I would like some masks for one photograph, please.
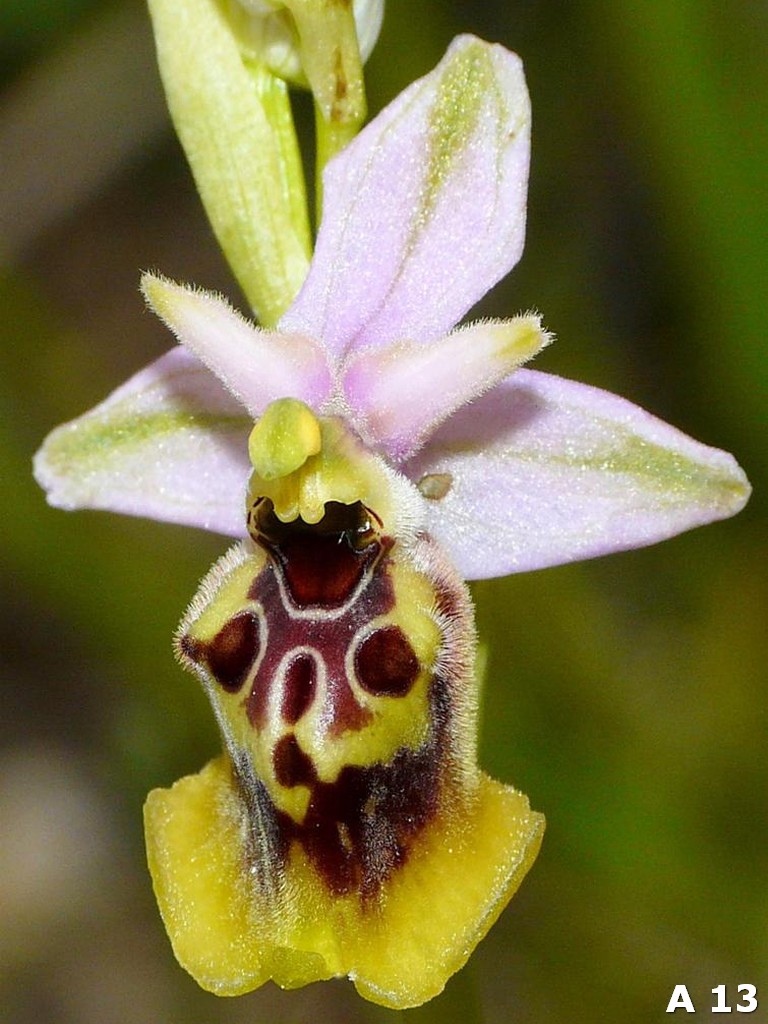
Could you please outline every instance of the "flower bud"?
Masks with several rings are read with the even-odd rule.
[[[245,0],[230,0],[230,12],[246,56],[266,64],[273,73],[295,84],[310,86],[326,119],[343,122],[363,119],[362,64],[370,54],[379,34],[383,13],[383,0]]]

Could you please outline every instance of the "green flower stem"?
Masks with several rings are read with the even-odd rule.
[[[306,277],[311,251],[311,244],[304,177],[286,85],[259,63],[245,63],[234,30],[216,0],[149,0],[161,74],[171,114],[214,232],[237,279],[263,326],[272,327],[291,303]]]
[[[316,207],[318,225],[322,214],[322,175],[326,163],[357,134],[365,120],[366,106],[364,75],[352,3],[335,0],[284,0],[294,17],[300,41],[302,66],[314,96],[316,135]]]

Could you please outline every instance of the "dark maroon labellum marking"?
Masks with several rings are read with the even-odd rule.
[[[299,607],[315,606],[323,608],[337,608],[349,600],[367,568],[380,551],[379,545],[375,543],[362,551],[355,551],[345,539],[333,535],[325,536],[308,533],[298,533],[283,542],[278,549],[278,556],[282,562],[284,577],[292,598]]]
[[[294,604],[300,608],[312,607],[336,609],[348,602],[367,571],[389,546],[379,534],[380,521],[376,515],[359,502],[348,505],[333,501],[326,503],[323,517],[316,524],[309,524],[300,519],[287,523],[281,522],[275,514],[272,500],[259,497],[248,511],[248,530],[253,539],[270,553],[282,570],[282,575]]]
[[[364,899],[375,897],[382,883],[407,859],[412,842],[437,810],[440,790],[441,761],[437,755],[437,744],[434,739],[418,751],[401,750],[389,765],[345,766],[334,783],[313,782],[310,803],[304,820],[300,825],[283,812],[275,811],[284,851],[294,838],[300,841],[331,892],[338,894],[359,891]]]
[[[279,784],[287,788],[291,788],[300,785],[309,786],[318,779],[312,760],[300,747],[294,734],[285,735],[277,744],[273,754],[273,764],[276,778]]]
[[[282,786],[306,785],[310,790],[310,802],[302,823],[276,808],[263,783],[253,775],[253,763],[246,757],[233,763],[254,829],[251,855],[256,866],[263,863],[264,842],[268,842],[276,857],[284,862],[294,841],[300,842],[332,894],[360,892],[364,900],[375,898],[382,884],[407,860],[412,842],[437,811],[442,789],[441,777],[446,767],[442,754],[449,715],[442,705],[448,701],[442,680],[434,678],[431,696],[433,733],[419,750],[402,749],[389,764],[343,767],[335,783],[320,782],[311,758],[301,750],[294,735],[283,736],[272,754],[276,777]]]
[[[398,696],[406,695],[415,682],[419,672],[419,663],[412,646],[399,626],[388,626],[374,631],[365,638],[355,653],[355,669],[361,685],[369,692],[375,695]]]
[[[260,631],[258,619],[249,611],[234,616],[207,644],[202,644],[202,659],[218,683],[226,690],[233,693],[238,691],[245,681],[260,651]]]
[[[269,717],[270,697],[286,656],[295,657],[308,649],[323,668],[324,684],[322,696],[327,713],[322,720],[332,736],[365,727],[372,719],[372,713],[360,704],[349,683],[347,657],[350,641],[373,619],[387,615],[395,604],[387,554],[393,543],[386,536],[371,546],[359,556],[364,559],[371,550],[381,562],[372,561],[363,576],[361,599],[351,601],[331,619],[312,615],[295,617],[287,583],[284,564],[276,548],[264,567],[252,580],[246,596],[263,609],[265,635],[269,637],[245,703],[248,720],[256,730],[264,728]],[[318,701],[321,696],[316,682],[313,699]],[[338,548],[347,543],[338,537],[333,540]],[[285,714],[282,699],[278,713]]]
[[[292,658],[285,671],[283,697],[281,711],[283,720],[288,724],[295,725],[310,707],[314,699],[316,687],[317,668],[315,659],[309,654],[302,653]]]

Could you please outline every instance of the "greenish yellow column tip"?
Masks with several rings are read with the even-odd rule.
[[[301,467],[309,457],[320,452],[322,442],[320,424],[308,406],[296,399],[284,398],[271,403],[254,426],[249,439],[249,455],[255,471],[265,480],[275,480],[289,475]]]

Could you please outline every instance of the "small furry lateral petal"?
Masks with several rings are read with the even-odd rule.
[[[536,371],[524,369],[443,424],[404,470],[416,482],[436,478],[450,481],[429,503],[430,531],[446,549],[460,573],[467,579],[487,578],[549,566],[651,544],[697,526],[730,516],[741,510],[751,491],[745,475],[731,455],[700,443],[624,399],[595,388]]]
[[[441,422],[457,410],[509,376],[512,371],[537,353],[553,339],[542,329],[540,317],[528,314],[510,320],[480,322],[466,326],[431,344],[396,343],[383,349],[367,350],[354,354],[342,372],[345,397],[350,407],[363,417],[365,435],[372,445],[383,448],[397,463],[412,456]]]
[[[317,342],[303,335],[264,331],[248,322],[221,297],[209,292],[177,284],[165,278],[148,273],[143,275],[141,287],[147,303],[182,343],[207,366],[255,418],[274,400],[285,397],[298,398],[317,408],[329,392],[331,377],[325,353]]]
[[[34,458],[34,472],[51,505],[66,509],[95,508],[203,528],[231,536],[241,536],[245,533],[244,506],[246,487],[251,468],[247,453],[247,437],[253,422],[244,409],[193,355],[178,347],[132,377],[95,408],[71,422],[59,426],[48,437]]]

